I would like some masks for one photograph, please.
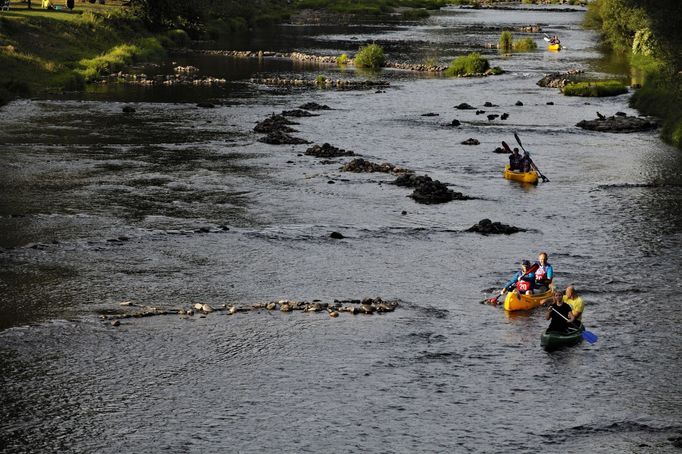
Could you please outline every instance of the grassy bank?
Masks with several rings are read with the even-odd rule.
[[[590,81],[570,83],[565,86],[562,91],[565,96],[596,97],[602,97],[615,96],[629,92],[627,88],[622,82],[615,80],[606,80],[604,81]]]
[[[160,39],[152,35],[139,20],[132,17],[119,7],[77,3],[74,11],[48,11],[40,9],[35,5],[29,10],[24,3],[0,14],[0,100],[5,102],[17,96],[27,96],[47,91],[68,89],[73,90],[82,89],[86,80],[112,70],[116,70],[137,60],[145,60],[163,53]]]

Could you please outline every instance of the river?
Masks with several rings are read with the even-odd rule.
[[[677,453],[682,439],[681,347],[677,293],[682,286],[682,155],[651,132],[622,135],[584,131],[574,126],[580,120],[621,111],[636,115],[627,105],[628,95],[602,99],[570,98],[535,84],[544,73],[579,68],[592,72],[604,67],[596,33],[581,29],[582,12],[453,9],[448,7],[420,25],[285,26],[223,46],[339,55],[372,40],[385,47],[390,57],[418,62],[434,57],[445,63],[467,51],[479,50],[508,72],[498,77],[454,79],[386,69],[378,75],[326,66],[296,65],[284,59],[252,60],[203,55],[174,56],[176,63],[196,65],[204,73],[229,79],[224,88],[99,86],[84,94],[16,101],[0,109],[0,263],[0,452],[23,452],[472,452]],[[574,283],[586,300],[585,324],[600,340],[549,354],[540,349],[539,336],[546,325],[543,310],[508,317],[502,309],[478,303],[512,275],[521,259],[534,260],[541,249],[547,251],[561,287]],[[369,160],[397,164],[434,177],[474,199],[435,205],[418,205],[386,174],[355,174],[338,171],[345,157],[328,164],[303,153],[308,145],[269,145],[258,142],[252,126],[269,115],[311,101],[333,107],[315,117],[296,119],[299,138],[352,150]],[[127,300],[171,309],[199,303],[244,305],[283,298],[326,301],[378,296],[401,302],[395,312],[374,316],[267,311],[189,317],[165,316],[123,320],[119,328],[98,319]],[[248,83],[250,76],[261,74],[380,78],[392,83],[384,92],[274,89]],[[561,38],[567,49],[550,54],[537,33],[538,51],[502,56],[482,45],[497,41],[501,28],[535,23]],[[527,188],[501,178],[506,156],[491,152],[503,141],[513,144],[515,130],[550,182]],[[512,235],[484,236],[463,231],[484,217],[529,230]],[[493,102],[487,113],[509,113],[506,121],[452,108],[463,101],[477,107]],[[197,109],[199,100],[217,103],[214,109]],[[482,142],[477,146],[459,145],[470,136]],[[132,116],[120,112],[125,104],[136,107]],[[330,239],[332,230],[346,238]]]

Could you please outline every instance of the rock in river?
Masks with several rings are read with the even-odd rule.
[[[273,115],[258,123],[254,128],[254,132],[264,133],[268,133],[276,131],[287,132],[296,132],[296,130],[288,126],[293,125],[298,124],[292,121],[281,115]]]
[[[266,136],[257,140],[264,143],[277,145],[284,144],[309,144],[310,142],[300,138],[295,137],[281,131],[272,131]]]
[[[455,106],[456,109],[465,110],[473,110],[476,108],[466,103],[460,103],[459,105]]]
[[[527,230],[520,228],[500,223],[501,222],[493,222],[489,219],[483,219],[465,231],[470,232],[474,232],[479,233],[484,235],[495,234],[505,234],[507,235],[519,232],[523,232]]]
[[[405,173],[410,171],[388,163],[379,164],[368,161],[361,158],[357,158],[344,165],[341,169],[343,171],[360,173],[361,172],[367,172],[371,173],[375,172],[392,173]]]
[[[352,156],[356,154],[353,151],[341,149],[333,146],[328,143],[325,143],[321,146],[316,144],[306,150],[305,155],[309,155],[317,157],[327,158],[345,156]]]
[[[592,120],[581,120],[576,126],[584,129],[602,132],[622,132],[624,133],[642,131],[653,129],[657,127],[656,123],[650,120],[643,118],[627,116],[610,116],[612,117],[599,118]]]
[[[444,184],[426,175],[422,176],[417,176],[413,174],[399,176],[393,183],[399,186],[412,187],[416,188],[410,196],[417,202],[424,204],[432,204],[445,203],[454,200],[466,200],[470,198],[461,193],[451,190]]]
[[[460,143],[463,145],[479,145],[480,143],[481,142],[476,139],[472,138],[470,138]]]
[[[315,102],[309,102],[299,106],[300,109],[317,111],[318,110],[331,110],[331,108],[330,107],[326,105],[322,105]]]

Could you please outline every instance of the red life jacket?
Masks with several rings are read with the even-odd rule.
[[[517,280],[517,287],[518,291],[524,293],[529,290],[531,290],[531,283],[527,281],[523,280],[519,280],[518,282]]]

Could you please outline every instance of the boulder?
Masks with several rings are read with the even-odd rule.
[[[508,235],[514,233],[526,231],[525,229],[520,228],[500,223],[501,222],[493,222],[489,219],[483,219],[465,231],[470,232],[474,232],[479,233],[483,235],[496,234],[504,234]]]
[[[588,130],[603,132],[611,132],[624,133],[642,131],[654,129],[658,126],[655,122],[648,119],[638,117],[618,116],[610,116],[612,117],[599,118],[592,120],[583,120],[575,125],[579,127]]]
[[[431,113],[427,113],[421,114],[421,116],[430,117],[440,116],[439,115],[438,113],[429,112]]]
[[[340,233],[335,231],[330,234],[330,238],[335,239],[341,239],[346,238]]]
[[[505,120],[508,119],[509,115],[508,113],[503,113],[500,117],[501,120]]]
[[[444,184],[437,180],[432,180],[432,178],[426,175],[422,176],[416,176],[411,174],[406,176],[402,176],[397,179],[394,184],[407,187],[413,187],[415,191],[410,195],[417,203],[428,204],[432,204],[445,203],[454,200],[466,200],[470,198],[461,193],[451,190]]]
[[[466,103],[462,103],[454,107],[457,109],[462,110],[473,110],[476,108]]]
[[[460,143],[463,145],[479,145],[480,143],[477,139],[471,138],[468,139]]]
[[[127,113],[132,113],[136,112],[136,109],[130,106],[125,106],[122,108],[122,112]]]
[[[450,124],[450,126],[457,127],[461,125],[461,122],[459,120],[455,119],[454,118]]]
[[[521,102],[520,100],[516,102],[515,105],[516,106],[522,106],[524,105],[523,102]]]

